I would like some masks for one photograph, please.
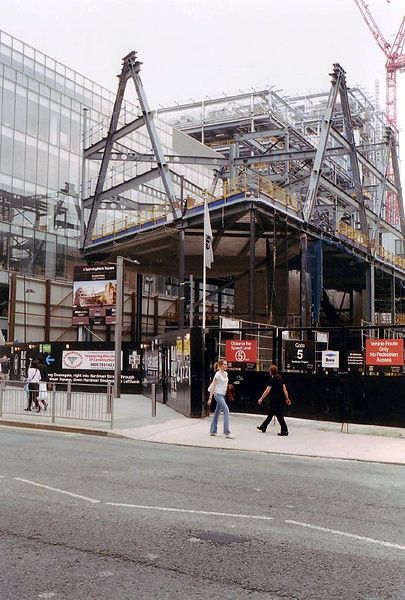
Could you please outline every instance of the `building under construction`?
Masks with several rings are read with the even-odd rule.
[[[166,277],[177,287],[178,296],[170,312],[171,324],[200,323],[202,315],[203,248],[211,242],[204,226],[204,206],[208,205],[212,236],[213,261],[207,272],[207,324],[217,324],[219,314],[285,327],[368,323],[398,325],[405,324],[405,223],[398,160],[397,132],[387,127],[385,117],[360,89],[348,87],[345,70],[337,63],[332,66],[329,92],[289,98],[269,89],[168,107],[155,113],[150,109],[140,75],[141,64],[133,52],[124,59],[114,106],[108,126],[85,129],[84,161],[98,161],[98,175],[90,179],[83,171],[83,210],[85,226],[82,233],[83,253],[89,261],[103,261],[119,255],[139,261],[138,272],[151,278]],[[139,102],[131,120],[122,108],[126,85],[134,85]],[[157,334],[156,328],[144,330],[145,336]]]

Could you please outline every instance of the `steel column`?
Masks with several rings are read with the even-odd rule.
[[[249,319],[251,322],[255,322],[256,316],[256,305],[255,301],[256,283],[255,263],[256,263],[255,247],[256,241],[255,220],[255,209],[251,207],[250,212],[250,228],[249,251]]]
[[[114,339],[115,352],[114,371],[114,397],[119,398],[121,394],[121,362],[122,340],[123,314],[123,288],[124,266],[124,258],[121,256],[117,256],[117,282],[116,305],[115,332]]]

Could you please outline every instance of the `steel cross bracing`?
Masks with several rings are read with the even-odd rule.
[[[221,106],[221,110],[212,111],[213,117],[198,125],[198,119],[188,125],[181,119],[171,120],[176,126],[200,139],[198,130],[204,128],[205,143],[220,150],[225,155],[233,143],[240,144],[236,157],[232,155],[232,168],[245,167],[254,169],[286,189],[306,195],[307,201],[303,211],[307,219],[315,218],[314,213],[322,203],[334,209],[338,203],[341,210],[356,211],[362,232],[366,234],[376,216],[373,204],[369,201],[366,209],[362,190],[369,196],[382,180],[386,191],[397,192],[398,184],[386,178],[375,158],[384,154],[386,140],[377,140],[377,127],[373,129],[367,119],[373,108],[362,92],[347,89],[343,72],[333,86],[332,94],[327,105],[323,132],[318,131],[323,120],[316,112],[314,117],[306,116],[300,109],[291,107],[289,111],[297,121],[293,127],[289,116],[287,123],[281,113],[275,109],[275,103],[280,101],[280,97],[268,91],[269,99],[268,106],[255,111],[254,118],[256,130],[252,132],[250,127],[252,116],[248,111],[243,115],[240,110],[234,114],[231,109],[236,102],[248,104],[248,98],[263,98],[264,92],[231,97],[229,107],[225,103],[227,99],[212,100],[212,106]],[[193,107],[193,115],[198,109],[198,103],[168,108],[168,114],[162,109],[161,114],[167,118],[177,111],[180,116],[183,108],[188,111]],[[368,137],[361,133],[362,137],[367,139],[367,144],[355,146],[353,123],[359,131],[369,131]],[[310,141],[296,127],[304,123],[306,118],[305,133],[314,129],[317,139]],[[380,218],[380,226],[390,231],[396,231],[385,220]],[[375,179],[375,183],[367,184],[365,174]],[[217,116],[217,112],[223,112],[222,124]],[[209,101],[205,101],[205,114],[208,114]],[[350,159],[343,165],[339,157]],[[297,103],[307,99],[303,97],[294,99]],[[311,178],[311,187],[308,193],[308,178]],[[315,156],[318,164],[311,169]],[[322,98],[325,94],[317,94],[314,98]],[[325,135],[320,139],[320,133]],[[401,225],[403,231],[403,218]]]
[[[85,228],[84,247],[90,242],[97,216],[98,210],[103,199],[119,194],[127,190],[144,184],[160,176],[174,217],[176,216],[176,198],[171,177],[154,122],[154,117],[148,102],[139,73],[141,64],[136,58],[136,52],[130,52],[123,60],[122,70],[119,79],[118,89],[106,139],[99,142],[92,147],[93,152],[102,151],[101,164],[95,190],[93,197],[84,201],[84,207],[90,207],[90,214]],[[153,158],[148,162],[156,162],[157,166],[144,173],[108,190],[104,190],[108,166],[113,154],[114,142],[144,125],[146,126],[153,151]],[[132,78],[143,116],[118,130],[118,123],[127,82]],[[86,150],[83,155],[86,157]]]
[[[370,113],[370,106],[362,93],[347,89],[343,69],[336,64],[325,116],[322,122],[319,109],[306,116],[299,107],[291,107],[282,115],[276,106],[287,108],[288,104],[273,92],[267,106],[264,91],[253,94],[259,104],[245,116],[241,110],[237,110],[237,119],[231,110],[222,120],[216,117],[205,126],[205,144],[222,150],[215,157],[166,155],[159,158],[166,164],[199,164],[215,167],[216,172],[210,193],[220,196],[218,186],[227,182],[232,174],[244,174],[247,187],[256,196],[253,183],[260,175],[302,198],[302,214],[307,216],[306,222],[331,232],[339,229],[339,221],[342,217],[366,235],[370,232],[370,243],[377,239],[377,231],[386,230],[401,238],[400,232],[383,219],[384,197],[387,191],[400,192],[399,176],[392,181],[386,177],[382,163],[383,157],[390,156],[397,164],[397,157],[389,138],[380,141],[375,135],[367,138],[367,143],[356,147],[353,128],[370,127],[364,115]],[[153,162],[156,156],[130,150],[120,142],[127,134],[145,124],[144,116],[112,132],[115,151],[110,153],[109,160],[136,163]],[[146,173],[100,193],[99,200],[132,188],[147,188],[147,181],[159,175],[159,169],[152,169]],[[102,161],[109,137],[85,149],[85,157]],[[167,168],[171,181],[179,181],[179,175]],[[92,206],[94,198],[84,200],[84,208]],[[327,122],[321,144],[319,140],[322,126]],[[216,141],[218,132],[224,140]],[[314,95],[322,100],[325,94]],[[303,202],[311,197],[311,204]],[[158,200],[163,201],[162,191]],[[192,187],[192,182],[187,182],[188,187]],[[369,181],[365,183],[365,172]],[[193,191],[199,192],[196,185]]]

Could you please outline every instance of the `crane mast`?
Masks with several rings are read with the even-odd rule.
[[[404,52],[405,34],[405,14],[393,43],[391,44],[386,40],[382,32],[371,13],[368,7],[366,0],[354,0],[374,38],[386,57],[386,111],[388,123],[393,130],[396,137],[398,136],[397,95],[397,71],[401,71],[405,69],[405,56]],[[393,193],[387,194],[386,213],[386,220],[393,224],[398,225],[399,221],[399,211],[397,199]],[[392,164],[389,168],[388,177],[392,176]]]

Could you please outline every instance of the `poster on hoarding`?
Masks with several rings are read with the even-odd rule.
[[[116,275],[116,265],[101,265],[99,266],[85,266],[75,267],[74,273],[73,292],[73,324],[78,325],[107,325],[115,323],[116,297],[117,284]]]
[[[66,350],[62,352],[62,368],[65,370],[81,370],[114,371],[115,363],[115,351],[101,351],[97,350],[93,351],[87,350]]]

